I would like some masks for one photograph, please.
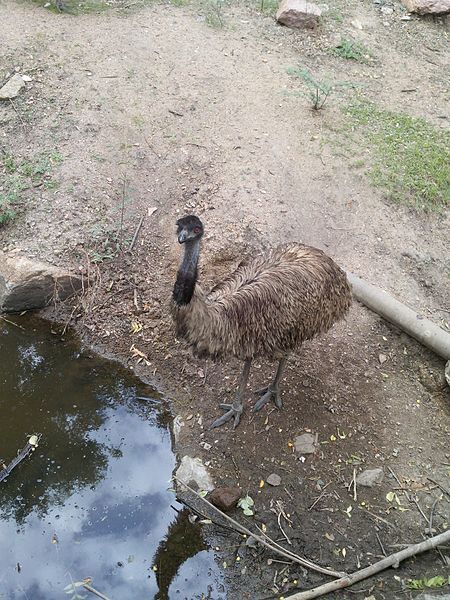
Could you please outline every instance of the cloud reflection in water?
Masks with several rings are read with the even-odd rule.
[[[43,432],[41,444],[32,457],[21,464],[0,486],[0,598],[43,600],[70,598],[62,589],[70,582],[92,577],[94,587],[114,600],[169,599],[200,599],[202,592],[215,600],[224,597],[220,577],[211,552],[207,552],[199,531],[187,519],[185,511],[177,513],[170,505],[181,509],[168,489],[175,462],[166,423],[168,417],[147,404],[134,400],[136,396],[154,396],[154,392],[117,365],[83,353],[72,343],[62,344],[46,332],[46,327],[33,321],[26,331],[1,324],[0,368],[1,456],[7,463],[26,442],[26,436],[35,431]]]

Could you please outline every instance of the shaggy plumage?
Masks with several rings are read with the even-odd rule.
[[[203,226],[197,217],[190,216],[178,221],[179,241],[186,244],[184,260],[179,270],[173,296],[172,312],[176,325],[177,336],[185,340],[197,356],[217,358],[224,356],[234,356],[245,361],[264,356],[273,359],[283,359],[306,340],[326,331],[347,312],[351,303],[351,292],[345,273],[321,250],[298,243],[285,244],[265,254],[242,262],[237,269],[208,293],[204,293],[196,283],[200,239],[203,232]],[[267,390],[278,397],[278,373],[276,380]]]

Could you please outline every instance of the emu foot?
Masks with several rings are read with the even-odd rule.
[[[256,412],[260,410],[268,402],[272,399],[277,407],[280,408],[282,407],[282,401],[279,392],[278,388],[275,388],[270,385],[254,393],[261,396],[254,406],[253,411]]]
[[[227,411],[223,416],[217,419],[211,424],[210,429],[219,427],[234,418],[233,430],[237,427],[240,421],[240,417],[243,411],[243,407],[241,404],[240,406],[233,404],[220,404],[220,408],[221,408]]]

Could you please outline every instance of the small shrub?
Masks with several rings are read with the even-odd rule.
[[[362,44],[350,39],[346,38],[342,38],[338,45],[331,49],[332,54],[341,58],[348,60],[353,60],[361,62],[367,62],[370,55],[366,48]]]
[[[331,82],[327,80],[316,80],[313,76],[307,69],[295,68],[288,69],[288,73],[301,79],[306,87],[306,91],[301,91],[300,94],[309,99],[314,110],[321,110],[332,93],[339,89],[351,87],[354,87],[353,84],[345,82],[339,83]]]

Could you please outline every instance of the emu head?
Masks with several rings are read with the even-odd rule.
[[[181,244],[189,241],[200,240],[204,232],[203,224],[197,216],[193,215],[190,215],[183,217],[177,221],[177,235],[179,243]]]

